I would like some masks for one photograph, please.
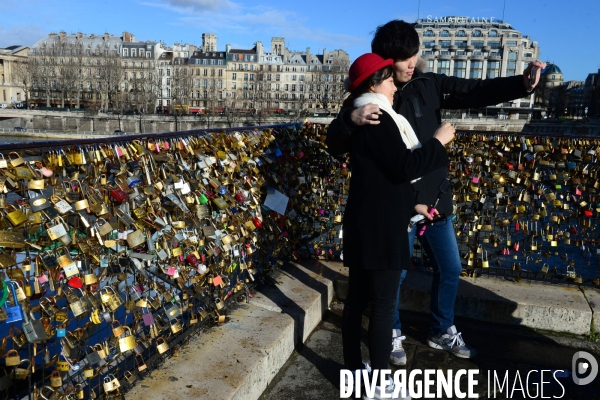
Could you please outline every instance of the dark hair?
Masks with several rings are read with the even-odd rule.
[[[377,27],[371,46],[372,52],[380,56],[385,59],[391,58],[395,61],[405,60],[417,54],[420,44],[419,36],[413,25],[401,20],[394,20]]]
[[[356,87],[351,93],[351,98],[353,99],[358,97],[364,93],[368,92],[371,87],[372,86],[380,84],[384,81],[390,77],[394,76],[394,70],[392,66],[387,66],[379,70],[378,70],[367,78]]]

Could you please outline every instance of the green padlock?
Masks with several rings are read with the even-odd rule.
[[[201,194],[198,196],[198,200],[201,205],[207,204],[209,200],[205,194]]]

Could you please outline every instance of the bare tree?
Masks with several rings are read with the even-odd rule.
[[[33,60],[30,59],[26,61],[18,61],[13,64],[13,74],[15,81],[21,84],[24,92],[27,99],[31,99],[31,93],[34,87],[35,78],[35,74],[36,68],[32,66]]]

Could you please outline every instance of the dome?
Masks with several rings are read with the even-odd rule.
[[[550,62],[545,69],[541,71],[541,74],[562,74],[562,72],[559,67],[554,64],[550,64]]]

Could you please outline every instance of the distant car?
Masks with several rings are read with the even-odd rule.
[[[26,131],[26,129],[21,127],[14,127],[14,131],[17,132],[22,132]]]
[[[118,129],[119,130],[115,130],[113,133],[116,135],[123,135],[127,133],[123,131]]]
[[[0,107],[1,109],[8,108],[7,104],[2,103],[1,105],[0,103]]]

